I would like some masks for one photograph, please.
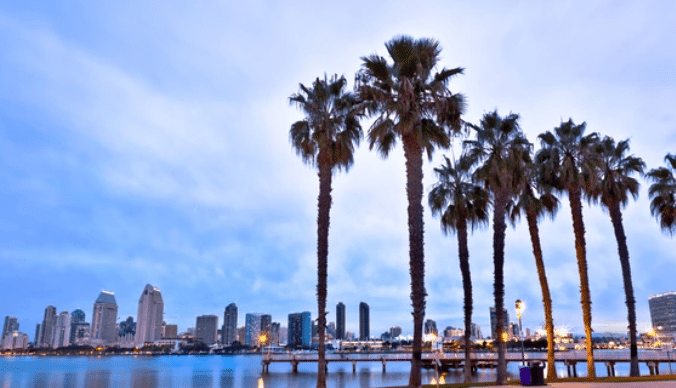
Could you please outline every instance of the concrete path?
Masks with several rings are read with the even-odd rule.
[[[547,387],[552,388],[672,388],[676,387],[676,381],[645,381],[643,382],[577,382],[551,383],[547,384]],[[519,386],[509,385],[502,386],[495,386],[490,388],[513,388]]]

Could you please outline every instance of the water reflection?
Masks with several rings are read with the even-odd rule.
[[[110,388],[110,370],[87,370],[85,376],[85,388]]]
[[[235,383],[234,372],[232,369],[223,369],[225,370],[221,370],[220,383],[220,388],[233,388],[235,387]]]
[[[208,370],[194,370],[192,377],[192,388],[200,388],[213,387],[213,378],[212,371]]]
[[[33,381],[31,387],[36,388],[43,388],[48,387],[49,383],[48,382],[48,374],[46,373],[36,373],[34,376]]]
[[[159,387],[158,382],[157,370],[153,369],[133,369],[132,372],[132,388],[155,388]]]

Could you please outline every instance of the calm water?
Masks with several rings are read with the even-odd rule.
[[[270,374],[261,374],[260,355],[239,355],[235,356],[176,356],[136,357],[132,356],[76,357],[0,357],[0,388],[44,387],[48,388],[85,387],[90,388],[137,387],[141,388],[170,387],[228,388],[232,387],[253,388],[297,388],[314,387],[316,383],[316,364],[300,363],[297,374],[292,373],[290,364],[278,363],[270,365]],[[328,386],[339,388],[363,388],[404,385],[408,382],[409,362],[388,362],[386,374],[382,372],[382,365],[378,362],[357,364],[357,371],[353,375],[351,363],[329,363]],[[495,379],[494,369],[480,369],[475,381],[490,381]],[[443,376],[446,383],[462,381],[461,371],[452,371]],[[423,383],[434,383],[436,375],[433,370],[423,370]],[[511,378],[518,379],[518,363],[508,363],[508,371]],[[628,364],[623,363],[616,366],[616,374],[628,376]],[[606,376],[606,370],[602,363],[597,363],[597,376]],[[585,363],[579,363],[577,367],[579,377],[586,375]],[[557,374],[562,377],[567,374],[562,363],[557,363]],[[668,365],[661,365],[660,373],[668,373]],[[648,374],[648,368],[642,363],[641,374]]]

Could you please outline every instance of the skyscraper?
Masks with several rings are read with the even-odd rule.
[[[214,315],[204,315],[196,317],[195,337],[196,341],[201,342],[207,345],[211,345],[217,342],[217,336],[218,316]]]
[[[653,295],[649,297],[649,305],[652,327],[658,334],[663,335],[676,336],[676,292],[667,292],[664,293]]]
[[[246,336],[245,343],[250,346],[261,346],[259,338],[261,334],[265,334],[267,339],[270,339],[271,329],[271,317],[269,314],[253,313],[247,313],[245,317]]]
[[[431,334],[438,335],[438,331],[437,326],[435,321],[431,319],[427,319],[424,324],[424,333],[427,334]]]
[[[490,307],[490,311],[491,333],[491,338],[495,340],[497,337],[496,329],[497,331],[497,318],[496,311],[495,307]],[[509,315],[506,309],[503,308],[503,321],[504,331],[507,332],[509,328]]]
[[[287,333],[288,337],[287,343],[289,347],[296,348],[306,348],[310,347],[311,343],[312,326],[311,315],[310,311],[306,311],[301,313],[291,313],[288,317],[288,329]]]
[[[346,320],[345,305],[340,301],[336,306],[336,330],[335,339],[345,339],[345,318]]]
[[[84,311],[80,309],[75,309],[71,314],[70,321],[71,319],[71,327],[69,341],[70,344],[74,344],[81,324],[85,323],[85,315]]]
[[[157,340],[161,339],[161,327],[163,320],[163,299],[159,289],[147,283],[139,299],[137,314],[137,322],[135,343],[141,345],[145,343],[151,343]]]
[[[91,340],[95,343],[114,343],[117,339],[116,323],[118,308],[113,292],[102,291],[94,303],[91,328]]]
[[[366,302],[361,302],[359,306],[359,311],[360,331],[359,340],[364,341],[369,340],[370,336],[370,319],[369,306]]]
[[[53,342],[54,328],[56,321],[56,307],[48,305],[45,310],[43,321],[40,330],[40,338],[36,342],[39,344],[38,347],[51,347]]]
[[[56,317],[56,321],[52,346],[54,349],[71,345],[70,344],[71,318],[69,311],[64,311]]]
[[[269,343],[275,345],[279,344],[280,340],[280,323],[278,322],[272,322],[271,327],[270,339]]]
[[[230,303],[225,309],[224,314],[224,318],[221,337],[222,337],[222,344],[226,345],[230,345],[236,340],[237,334],[237,327],[238,311],[237,307],[235,303]]]
[[[18,318],[14,316],[6,316],[4,322],[2,334],[2,338],[3,337],[7,334],[11,333],[15,331],[19,331],[19,327]]]

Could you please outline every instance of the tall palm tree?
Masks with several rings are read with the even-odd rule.
[[[328,79],[325,74],[324,79],[317,78],[309,89],[300,83],[300,91],[290,96],[289,101],[304,112],[305,119],[292,124],[289,134],[292,146],[305,163],[318,168],[319,185],[317,231],[318,281],[317,286],[318,310],[318,332],[319,344],[317,388],[326,388],[326,371],[324,337],[326,324],[328,238],[330,218],[332,176],[334,169],[348,169],[353,163],[353,152],[363,135],[359,120],[361,113],[357,97],[352,92],[345,92],[346,78],[335,75]]]
[[[560,193],[564,192],[568,194],[572,217],[575,237],[575,247],[580,279],[581,302],[586,339],[585,343],[587,356],[587,377],[595,378],[592,338],[591,318],[591,301],[589,287],[586,251],[585,232],[582,211],[582,197],[584,188],[592,187],[597,177],[597,172],[599,164],[598,158],[594,150],[594,146],[598,141],[598,135],[594,133],[584,136],[586,124],[575,125],[570,119],[554,129],[553,133],[549,131],[538,136],[542,147],[536,154],[536,163],[539,167],[539,178],[544,183]]]
[[[651,204],[650,209],[652,215],[658,218],[660,226],[663,231],[673,235],[676,230],[676,178],[673,176],[676,171],[676,155],[667,154],[664,159],[667,163],[667,167],[661,167],[651,170],[645,175],[654,182],[649,189],[649,195],[651,199]]]
[[[552,301],[545,269],[539,234],[538,220],[545,216],[554,217],[559,207],[559,199],[553,194],[543,189],[537,180],[535,164],[529,164],[526,168],[526,177],[520,188],[519,195],[509,208],[509,218],[513,225],[520,217],[522,213],[526,216],[536,266],[541,289],[545,316],[545,328],[547,335],[547,380],[551,382],[557,379],[555,364],[554,343],[554,325],[552,311]]]
[[[441,167],[433,169],[439,179],[428,195],[429,205],[433,215],[441,215],[441,230],[446,234],[457,232],[458,254],[463,283],[464,299],[464,317],[465,329],[464,340],[465,346],[464,379],[467,384],[471,379],[470,339],[471,335],[472,303],[472,286],[470,274],[467,227],[471,225],[472,231],[475,226],[487,223],[488,219],[487,207],[488,203],[488,196],[485,190],[472,182],[472,170],[467,158],[461,158],[454,164],[445,156],[445,162]]]
[[[614,139],[605,136],[597,148],[601,162],[597,184],[588,191],[587,198],[594,202],[599,202],[608,209],[618,246],[619,257],[622,271],[626,302],[628,313],[628,318],[631,355],[630,376],[640,376],[638,361],[636,337],[637,336],[635,303],[628,249],[623,225],[621,208],[626,206],[630,196],[637,199],[640,185],[637,180],[630,176],[634,173],[643,174],[645,163],[639,158],[632,155],[626,157],[625,153],[629,151],[629,140],[619,141],[616,146]]]
[[[465,109],[464,96],[451,93],[448,88],[448,83],[453,76],[462,73],[462,68],[444,69],[434,74],[441,49],[437,40],[425,38],[415,40],[409,36],[397,36],[384,44],[392,60],[391,64],[384,58],[375,54],[362,57],[363,64],[356,76],[358,95],[366,103],[367,114],[377,117],[368,132],[370,149],[376,147],[381,156],[387,157],[399,138],[402,142],[406,161],[409,241],[409,259],[414,330],[411,369],[408,387],[421,387],[422,330],[425,311],[424,258],[423,189],[422,180],[423,150],[430,160],[435,147],[448,148],[450,144],[450,131],[459,131],[461,127],[461,115]]]
[[[531,146],[523,134],[518,124],[519,116],[515,114],[510,114],[503,118],[496,111],[484,114],[479,126],[469,124],[476,132],[476,140],[464,141],[465,153],[472,165],[477,166],[475,173],[475,180],[481,183],[490,194],[493,207],[494,291],[497,326],[496,330],[498,350],[497,384],[506,384],[506,344],[504,336],[506,332],[503,319],[504,299],[504,253],[506,226],[507,205],[516,194],[524,177],[524,166],[530,162],[530,150]]]

